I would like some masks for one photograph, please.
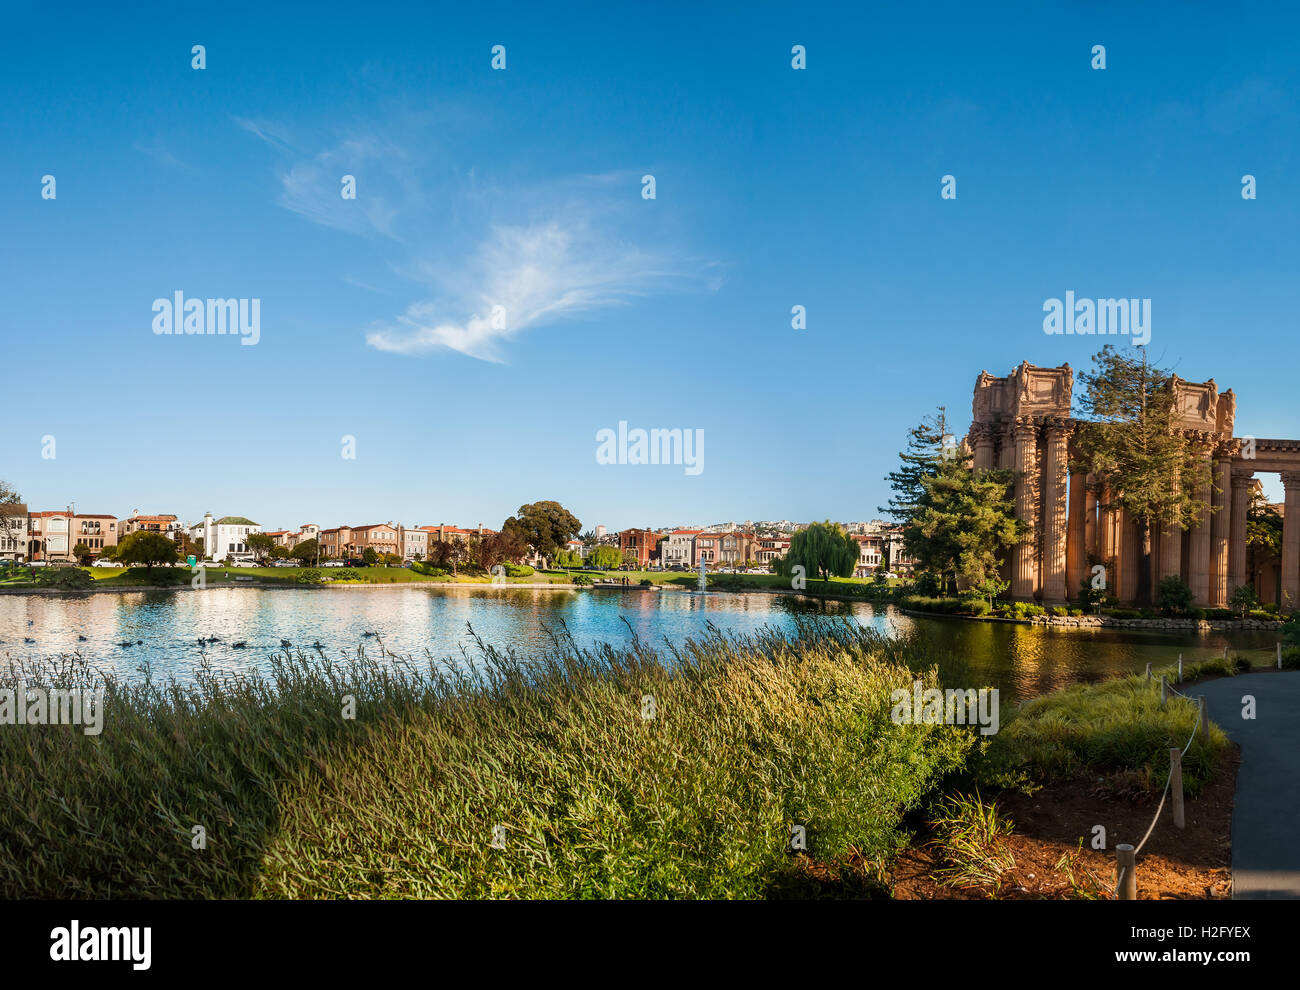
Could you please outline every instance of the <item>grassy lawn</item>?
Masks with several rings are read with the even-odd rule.
[[[302,574],[310,568],[292,567],[218,567],[206,568],[205,578],[207,585],[276,584],[297,584]],[[349,573],[355,577],[341,581],[337,576],[348,568],[318,568],[322,576],[333,583],[354,584],[437,583],[453,581],[450,576],[432,576],[421,574],[408,568],[377,566],[351,569]],[[189,582],[191,575],[189,568],[155,568],[151,575],[139,567],[126,570],[99,568],[89,569],[98,586],[143,586],[169,583],[169,572],[175,573],[171,581]],[[490,583],[491,577],[461,576],[455,579],[459,583]],[[534,577],[506,578],[507,583],[529,583],[538,580]],[[251,582],[237,579],[253,577]]]
[[[609,579],[619,582],[626,578],[634,585],[639,585],[641,581],[648,580],[654,584],[696,588],[698,584],[698,572],[626,571],[576,571],[572,574],[583,573],[589,575],[595,580]],[[773,574],[727,574],[711,572],[707,575],[708,586],[722,590],[734,588],[739,590],[754,589],[791,590],[791,579]],[[876,583],[871,578],[834,578],[823,580],[809,577],[806,581],[806,590],[812,593],[856,595]],[[887,582],[888,587],[901,583],[896,580]]]
[[[648,579],[652,584],[694,589],[698,586],[698,572],[629,571],[594,571],[551,569],[520,577],[506,577],[506,584],[569,584],[576,575],[586,575],[595,581],[608,580],[621,583],[625,578],[633,587]],[[376,566],[350,569],[348,579],[339,577],[344,568],[318,568],[322,577],[332,584],[446,583],[491,585],[494,579],[488,574],[424,575],[409,568]],[[143,567],[119,568],[86,568],[96,587],[187,586],[193,572],[183,567],[156,567],[150,572]],[[276,585],[299,584],[306,567],[230,567],[219,566],[206,568],[206,585]],[[715,590],[790,590],[790,580],[773,574],[731,574],[709,573],[708,586]],[[804,590],[812,594],[862,596],[875,584],[871,579],[835,578],[825,581],[809,577]],[[0,588],[32,588],[41,586],[32,582],[26,569],[0,573]]]

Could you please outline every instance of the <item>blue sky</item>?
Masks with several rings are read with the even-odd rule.
[[[1151,298],[1153,359],[1238,393],[1238,435],[1300,437],[1296,412],[1300,34],[1292,4],[1216,13],[1209,4],[1032,4],[977,11],[960,4],[869,10],[861,5],[494,5],[490,11],[439,10],[437,5],[314,5],[292,15],[268,5],[13,13],[0,45],[0,203],[8,428],[0,432],[0,472],[35,508],[249,515],[267,527],[383,521],[496,525],[524,501],[558,498],[588,526],[660,525],[733,519],[875,518],[907,427],[942,402],[964,431],[977,372],[1004,374],[1021,361],[1087,367],[1097,339],[1044,335],[1042,302],[1066,294]],[[260,299],[261,338],[154,335],[152,302],[181,290],[188,296]],[[618,425],[704,430],[705,468],[597,464],[595,434]],[[483,326],[496,299],[506,308],[506,333]],[[807,70],[790,68],[794,44],[807,46]],[[1256,176],[1258,199],[1242,200],[1242,175]],[[807,307],[807,330],[790,328],[793,305]],[[940,199],[943,175],[956,176],[957,199]],[[342,175],[356,176],[357,199],[341,199]],[[206,46],[206,69],[190,68],[194,44]],[[55,175],[57,198],[41,199],[43,175]],[[496,44],[506,46],[506,70],[489,67]],[[1095,44],[1106,46],[1106,69],[1090,68]],[[656,199],[641,198],[644,174],[656,177]],[[342,458],[342,436],[356,437],[356,459]],[[42,437],[55,437],[56,457],[42,458]]]

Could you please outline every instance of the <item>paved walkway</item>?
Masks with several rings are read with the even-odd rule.
[[[1210,681],[1187,689],[1189,696],[1206,695],[1210,718],[1241,746],[1242,762],[1238,773],[1232,823],[1233,899],[1300,899],[1300,672],[1287,671],[1275,674],[1247,674]],[[1257,715],[1253,721],[1241,718],[1243,695],[1254,695]]]

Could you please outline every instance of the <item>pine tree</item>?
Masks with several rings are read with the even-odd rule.
[[[923,479],[935,475],[944,459],[945,440],[951,446],[945,407],[939,406],[935,415],[927,415],[919,425],[909,430],[906,449],[899,454],[901,465],[899,469],[888,474],[887,479],[895,494],[886,506],[878,507],[878,511],[891,517],[896,523],[904,524],[912,519],[924,494]]]
[[[1103,510],[1122,508],[1139,529],[1141,557],[1138,573],[1137,602],[1148,607],[1152,600],[1151,568],[1153,533],[1162,528],[1183,527],[1198,519],[1207,520],[1215,507],[1196,495],[1208,481],[1212,484],[1212,466],[1205,450],[1176,428],[1175,392],[1170,371],[1148,365],[1144,347],[1140,357],[1123,355],[1109,344],[1093,357],[1094,369],[1080,376],[1084,389],[1079,415],[1084,418],[1075,435],[1076,458],[1072,470],[1093,474],[1099,504]]]
[[[962,577],[972,586],[981,586],[998,575],[1004,551],[1020,539],[1023,526],[1015,519],[1013,495],[1016,473],[1003,469],[971,470],[960,459],[950,458],[941,462],[934,474],[922,478],[922,493],[912,517],[903,525],[904,544],[920,565],[949,579]]]

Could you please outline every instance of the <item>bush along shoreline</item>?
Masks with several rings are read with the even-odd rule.
[[[20,685],[104,689],[101,731],[89,735],[74,725],[0,725],[5,774],[0,786],[0,893],[9,898],[337,898],[749,898],[823,896],[826,870],[834,873],[834,896],[889,896],[889,867],[911,839],[914,819],[960,783],[1028,789],[1081,774],[1156,782],[1171,740],[1185,738],[1187,711],[1155,702],[1150,684],[1132,678],[1073,688],[1001,714],[1002,730],[986,737],[977,726],[896,721],[896,694],[961,683],[961,660],[932,654],[920,638],[891,639],[849,623],[819,621],[787,633],[711,634],[679,646],[582,649],[561,632],[542,656],[528,660],[481,643],[454,660],[346,653],[335,659],[280,654],[266,677],[198,669],[193,684],[106,680],[80,657],[20,663],[0,677],[0,702]],[[1184,766],[1194,789],[1227,741],[1216,729]]]

